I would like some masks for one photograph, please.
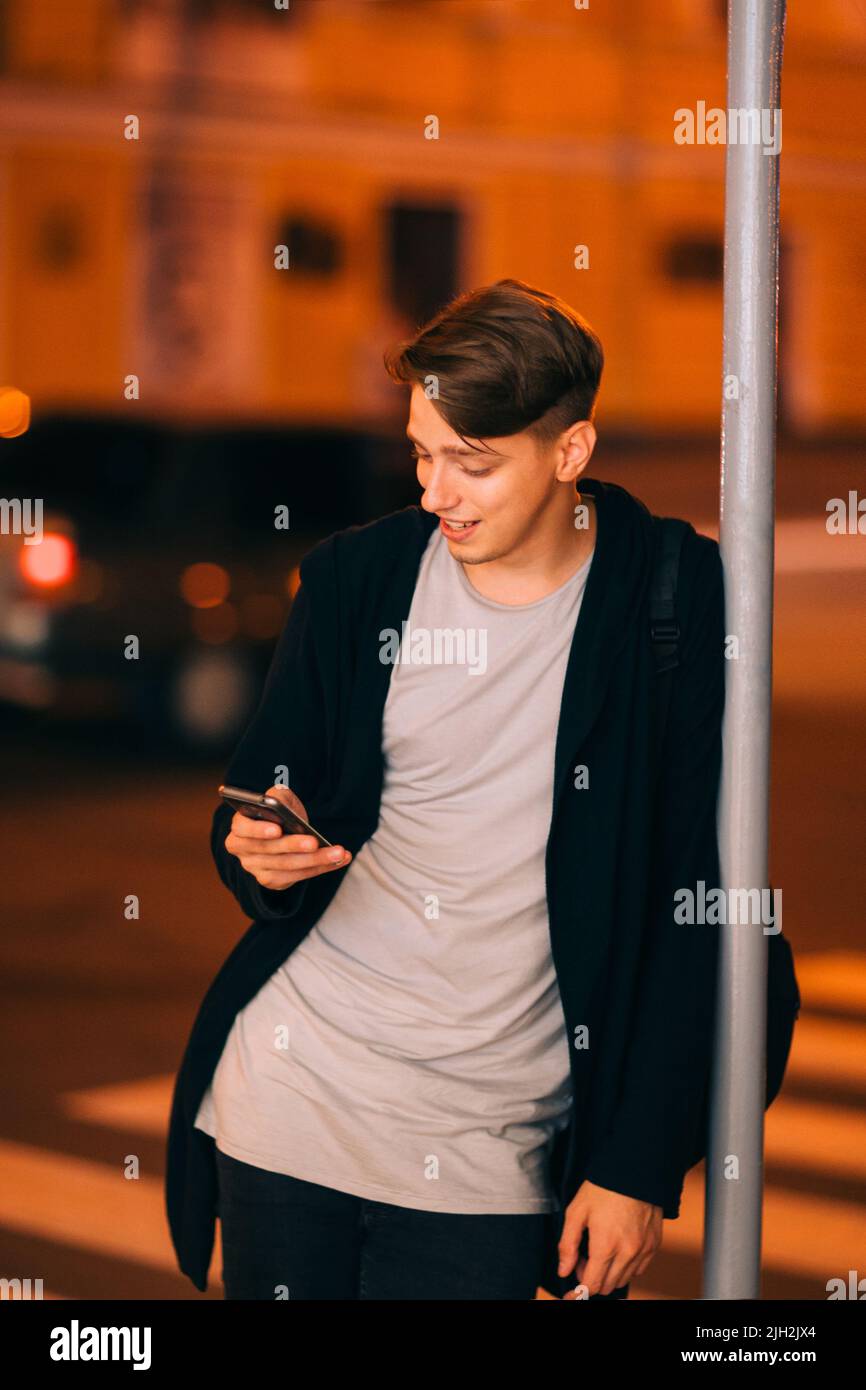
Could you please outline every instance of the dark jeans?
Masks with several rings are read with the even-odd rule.
[[[359,1300],[534,1300],[543,1268],[549,1221],[545,1214],[459,1214],[417,1210],[371,1200],[243,1163],[215,1149],[225,1297],[232,1300]],[[624,1290],[607,1297],[625,1297]]]

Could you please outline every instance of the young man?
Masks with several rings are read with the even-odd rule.
[[[385,362],[392,377],[410,387],[408,433],[422,491],[419,505],[333,535],[309,552],[259,709],[226,774],[225,782],[271,792],[299,811],[339,852],[220,807],[213,816],[212,847],[219,873],[254,923],[224,964],[202,1004],[177,1080],[169,1139],[167,1205],[180,1266],[204,1290],[218,1212],[227,1298],[533,1298],[539,1285],[564,1297],[623,1297],[660,1248],[663,1218],[677,1217],[684,1174],[701,1157],[714,1016],[718,927],[674,921],[675,890],[719,885],[716,816],[724,687],[722,571],[717,543],[687,528],[676,589],[680,642],[662,759],[654,743],[655,678],[647,608],[656,528],[646,507],[621,487],[584,478],[597,439],[592,421],[603,361],[599,339],[568,305],[519,281],[505,280],[460,297]]]

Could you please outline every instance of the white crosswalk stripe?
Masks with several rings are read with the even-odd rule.
[[[175,1271],[176,1265],[164,1214],[162,1180],[146,1174],[134,1180],[124,1177],[121,1160],[114,1166],[2,1139],[0,1143],[0,1226],[77,1248],[135,1262],[155,1269]]]

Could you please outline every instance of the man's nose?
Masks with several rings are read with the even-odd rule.
[[[443,462],[432,466],[427,485],[422,494],[421,505],[423,509],[436,513],[446,513],[457,505],[459,497],[448,477],[447,465]]]

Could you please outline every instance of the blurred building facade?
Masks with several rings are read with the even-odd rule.
[[[606,428],[645,432],[715,432],[719,423],[724,149],[674,142],[676,110],[725,106],[725,5],[718,0],[622,0],[580,8],[568,0],[48,0],[0,2],[0,378],[31,394],[36,410],[382,427],[404,404],[380,366],[383,352],[459,290],[514,275],[561,295],[588,317],[604,339],[607,363],[600,411]],[[803,434],[861,434],[866,426],[866,285],[861,248],[866,216],[866,2],[826,0],[819,6],[791,6],[783,83],[781,407],[783,425]]]

